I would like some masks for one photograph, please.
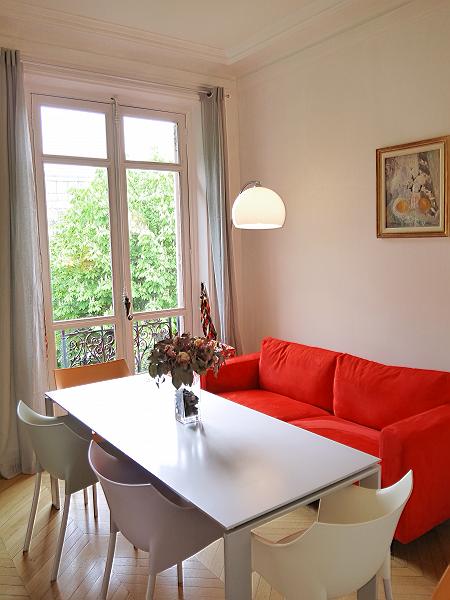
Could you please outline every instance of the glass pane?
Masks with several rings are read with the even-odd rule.
[[[66,329],[55,332],[57,367],[62,368],[74,367],[91,364],[106,362],[114,359],[116,355],[115,331],[113,325],[104,325],[91,327]]]
[[[53,316],[55,320],[77,319],[86,317],[111,315],[113,310],[112,279],[107,169],[103,168],[66,165],[44,164],[48,227]]]
[[[167,317],[159,319],[149,320],[133,320],[133,337],[135,361],[136,373],[147,371],[148,367],[148,359],[149,355],[152,350],[155,343],[165,338],[178,332],[182,331],[182,317],[177,316],[175,317]]]
[[[63,155],[81,157],[107,158],[106,131],[105,115],[101,113],[42,106],[41,111],[43,154]]]
[[[133,304],[133,312],[151,311],[175,308],[182,304],[181,291],[181,262],[178,251],[177,228],[178,173],[147,170],[127,170],[128,217],[129,225],[130,258]]]
[[[152,119],[129,117],[123,117],[124,128],[125,154],[126,160],[159,162],[174,163],[178,161],[177,124],[169,121],[160,121]]]

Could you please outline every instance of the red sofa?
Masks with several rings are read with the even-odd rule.
[[[450,517],[450,373],[384,365],[349,355],[271,338],[264,338],[260,352],[229,359],[216,378],[211,372],[202,378],[202,388],[251,408],[381,458],[382,462],[382,485],[388,486],[402,477],[410,468],[414,471],[414,489],[397,528],[396,538],[403,543],[411,541]]]

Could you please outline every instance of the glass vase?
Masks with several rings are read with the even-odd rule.
[[[194,424],[199,422],[200,418],[199,404],[200,400],[200,376],[196,373],[194,373],[193,385],[189,386],[182,384],[180,388],[175,390],[175,414],[176,420],[183,424]]]

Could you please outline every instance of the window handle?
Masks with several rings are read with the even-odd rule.
[[[134,316],[131,312],[131,303],[129,297],[126,295],[124,295],[123,298],[124,305],[126,312],[127,319],[130,321],[133,320]]]

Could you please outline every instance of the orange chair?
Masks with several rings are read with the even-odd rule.
[[[132,375],[131,374],[125,359],[119,359],[108,362],[70,368],[54,369],[54,376],[57,389],[61,389],[124,377]],[[97,500],[96,485],[92,485],[93,498],[94,516],[97,517]],[[87,489],[84,489],[84,502],[86,506],[88,502]],[[98,444],[102,439],[94,433],[93,437]]]
[[[103,381],[129,376],[131,375],[130,371],[124,358],[108,362],[71,368],[55,369],[54,374],[57,389],[61,389]]]
[[[450,565],[449,565],[443,575],[437,587],[432,596],[432,600],[450,600]]]

